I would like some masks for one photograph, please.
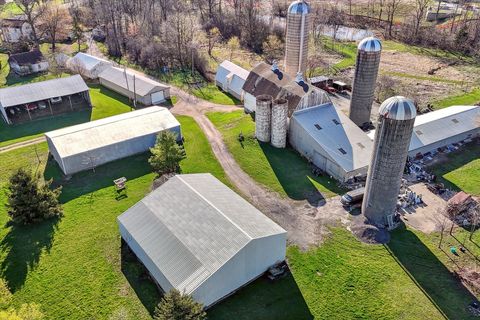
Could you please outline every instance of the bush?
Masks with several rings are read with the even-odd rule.
[[[166,131],[159,133],[156,143],[154,147],[150,149],[152,155],[149,159],[150,164],[154,170],[159,176],[164,174],[178,172],[180,167],[180,161],[186,157],[184,149],[179,146],[176,141],[177,139],[177,135],[169,131]]]
[[[177,289],[173,289],[164,296],[159,304],[156,308],[154,315],[154,319],[159,320],[201,320],[206,319],[206,314],[203,309],[203,305],[194,301],[190,295],[182,295]]]

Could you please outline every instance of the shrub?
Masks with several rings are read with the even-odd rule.
[[[185,295],[181,294],[177,289],[173,289],[164,296],[162,300],[156,308],[154,315],[154,319],[159,320],[202,320],[206,319],[206,314],[203,309],[203,305],[194,301],[190,295]]]

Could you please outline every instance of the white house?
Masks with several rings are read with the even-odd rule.
[[[14,43],[18,42],[23,39],[32,39],[32,29],[31,24],[27,23],[25,19],[21,17],[11,18],[3,19],[0,24],[1,30],[1,35],[3,42]]]
[[[79,52],[74,57],[70,58],[67,62],[67,68],[76,73],[78,73],[83,76],[92,79],[98,78],[99,74],[112,65],[110,61],[93,56],[85,53]]]
[[[9,55],[9,62],[11,70],[20,75],[27,75],[35,73],[47,71],[49,67],[49,63],[44,57],[42,53],[38,50],[31,50],[33,51],[14,54]]]
[[[243,101],[243,86],[250,72],[241,67],[225,59],[218,67],[215,79],[216,85],[226,92],[229,93],[238,99]]]

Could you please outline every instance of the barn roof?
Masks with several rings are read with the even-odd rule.
[[[237,65],[230,61],[226,60],[219,65],[219,68],[221,68],[225,70],[230,74],[236,75],[237,76],[244,80],[246,80],[249,74],[249,71]]]
[[[145,96],[149,94],[157,91],[161,91],[170,87],[146,77],[139,74],[133,73],[130,71],[115,67],[109,67],[100,73],[99,78],[113,83],[133,93],[135,89],[137,95],[141,96]]]
[[[176,175],[128,210],[118,218],[119,225],[123,226],[167,279],[171,285],[181,291],[190,293],[229,260],[253,239],[279,234],[283,234],[287,232],[269,219],[258,210],[210,174]]]
[[[9,57],[9,62],[11,61],[16,62],[19,66],[23,65],[34,64],[44,61],[45,59],[43,55],[40,50],[36,49],[38,50],[33,50],[28,52],[24,52],[15,54],[11,54]]]
[[[98,149],[102,147],[110,145],[159,132],[168,129],[180,126],[179,122],[175,118],[167,108],[155,106],[102,119],[52,131],[44,135],[51,140],[59,154],[62,158]]]

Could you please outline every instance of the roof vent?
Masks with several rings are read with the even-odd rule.
[[[454,119],[451,120],[452,122],[456,124],[460,122],[458,120],[454,118]]]
[[[278,61],[277,60],[273,60],[272,66],[271,69],[274,73],[275,72],[279,70],[278,63]]]
[[[320,130],[323,128],[318,124],[313,125],[319,130]]]
[[[345,155],[348,153],[342,148],[337,149],[343,154]]]

